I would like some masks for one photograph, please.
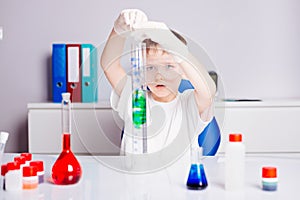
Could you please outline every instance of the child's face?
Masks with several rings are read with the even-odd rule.
[[[178,88],[181,80],[182,71],[180,67],[174,60],[173,56],[161,50],[158,49],[154,50],[150,50],[147,55],[146,76],[146,81],[147,85],[151,91],[154,99],[158,101],[167,102],[173,100],[176,96],[178,92]]]

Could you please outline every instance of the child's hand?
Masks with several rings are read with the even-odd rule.
[[[142,23],[141,23],[136,27],[136,31],[132,33],[136,40],[143,41],[144,39],[148,39],[148,38],[157,43],[164,49],[170,53],[173,54],[175,61],[179,63],[182,62],[182,59],[186,58],[188,54],[188,50],[187,46],[174,35],[171,31],[165,24],[160,22],[147,21]]]
[[[136,26],[148,20],[146,14],[140,10],[136,9],[126,9],[122,11],[119,16],[114,23],[114,31],[119,35],[121,35],[123,33],[134,30]]]

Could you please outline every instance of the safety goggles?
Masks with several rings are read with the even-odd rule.
[[[172,80],[177,78],[180,74],[175,66],[169,65],[158,66],[152,65],[146,65],[145,68],[146,82],[150,82],[155,81],[157,74],[159,74],[163,76],[165,80]]]

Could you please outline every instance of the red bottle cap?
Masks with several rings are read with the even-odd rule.
[[[23,167],[23,177],[37,176],[37,167],[35,166],[27,166]]]
[[[7,165],[7,171],[20,169],[20,164],[17,162],[8,162]]]
[[[14,160],[16,162],[17,162],[22,165],[23,164],[25,164],[26,160],[27,159],[23,156],[17,156],[19,157],[15,157]]]
[[[277,176],[277,168],[275,167],[263,167],[262,170],[262,177],[265,178],[276,178]]]
[[[229,134],[229,141],[232,142],[242,142],[242,134],[238,133],[232,133],[234,134]]]
[[[1,175],[4,176],[5,176],[5,175],[7,172],[8,171],[7,166],[8,165],[5,164],[1,165]]]
[[[34,166],[37,167],[37,171],[39,172],[44,171],[44,168],[43,161],[31,161],[30,164],[30,166]]]
[[[28,161],[32,160],[32,154],[30,153],[21,153],[22,154],[19,156],[23,156],[27,159],[25,160]]]

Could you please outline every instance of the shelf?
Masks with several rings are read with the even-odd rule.
[[[226,142],[228,133],[235,132],[243,133],[247,153],[294,152],[300,152],[299,142],[300,138],[298,127],[300,111],[300,100],[267,100],[261,101],[214,102],[215,107],[214,112],[220,128],[222,136],[219,152],[223,152],[224,143]],[[73,103],[73,128],[72,133],[74,133],[73,144],[73,150],[77,153],[82,153],[91,152],[104,155],[118,153],[121,137],[123,122],[119,117],[118,113],[113,111],[108,101],[96,103]],[[60,110],[62,106],[58,103],[29,103],[28,108],[29,150],[34,153],[55,153],[60,151],[61,114]]]
[[[91,103],[72,103],[72,108],[77,109],[111,109],[111,107],[110,102],[106,101],[101,101],[103,102]],[[59,103],[54,103],[48,102],[50,103],[30,103],[27,105],[27,109],[61,109],[61,104]]]

